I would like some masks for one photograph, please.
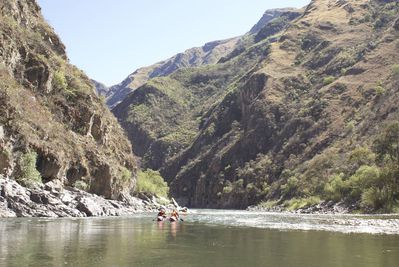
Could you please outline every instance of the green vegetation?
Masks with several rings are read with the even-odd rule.
[[[122,183],[127,183],[132,180],[132,175],[131,171],[129,171],[126,167],[122,167],[121,174],[121,180],[124,182]]]
[[[334,82],[336,78],[332,76],[328,76],[323,79],[323,83],[325,86],[330,84]]]
[[[34,186],[34,185],[42,182],[42,179],[40,174],[36,168],[37,154],[36,152],[30,151],[23,154],[21,155],[18,161],[18,165],[19,169],[18,175],[15,179],[20,183],[25,186],[30,187]]]
[[[384,87],[380,85],[377,85],[375,89],[376,95],[378,96],[382,96],[385,92],[386,91]]]
[[[393,74],[395,78],[399,78],[399,64],[395,64],[392,68]]]
[[[66,90],[68,86],[67,81],[63,72],[59,71],[58,71],[54,73],[53,78],[53,84],[57,89],[62,90]]]
[[[316,196],[311,196],[313,197],[301,198],[293,198],[285,202],[284,205],[287,209],[288,210],[293,210],[305,208],[319,204],[321,202],[320,198]]]
[[[169,192],[169,188],[167,184],[162,177],[158,171],[150,170],[152,169],[148,169],[144,171],[139,171],[138,174],[136,189],[137,192],[145,192],[157,195],[163,197],[167,197]]]
[[[88,184],[85,181],[79,180],[77,181],[72,185],[76,188],[80,190],[87,191],[89,188]]]

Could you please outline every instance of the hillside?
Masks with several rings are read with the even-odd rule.
[[[198,67],[204,65],[216,64],[220,59],[229,54],[241,43],[243,38],[241,36],[228,39],[209,42],[201,47],[197,47],[191,48],[170,58],[149,66],[138,69],[131,74],[119,84],[109,87],[104,95],[104,89],[100,84],[96,85],[97,91],[105,96],[107,104],[111,109],[119,103],[132,91],[140,87],[150,79],[154,78],[167,76],[182,68],[193,67]],[[293,10],[294,9],[279,9],[267,10],[257,24],[251,29],[250,34],[255,34],[266,24],[271,20],[276,17],[287,11]]]
[[[158,168],[170,183],[172,194],[185,204],[196,207],[243,208],[263,201],[266,206],[279,205],[295,208],[317,203],[323,200],[342,201],[367,210],[393,210],[398,195],[395,159],[391,148],[397,115],[399,59],[398,55],[399,3],[395,1],[331,1],[313,0],[303,13],[288,12],[269,22],[256,34],[250,35],[227,56],[210,66],[180,70],[165,78],[153,79],[136,90],[113,110],[128,133],[130,140],[138,144],[135,151],[143,160],[144,166]],[[386,146],[376,146],[378,140]]]
[[[22,185],[31,187],[41,183],[61,181],[63,185],[74,186],[105,197],[116,199],[123,193],[130,194],[135,183],[136,171],[136,163],[131,151],[131,146],[112,114],[97,96],[93,85],[84,73],[69,63],[64,46],[53,30],[45,21],[35,0],[22,1],[16,0],[5,0],[0,3],[0,137],[0,176],[17,180]]]
[[[157,77],[150,80],[127,96],[123,101],[112,110],[127,133],[129,138],[135,145],[133,149],[134,153],[142,158],[142,164],[143,168],[159,169],[171,158],[191,144],[198,132],[198,128],[205,123],[204,119],[206,115],[226,94],[230,87],[244,76],[261,61],[269,48],[269,39],[255,43],[255,39],[260,33],[248,34],[240,38],[231,52],[220,59],[217,64],[209,64],[198,67],[178,69],[167,77]],[[301,11],[292,10],[285,13],[277,13],[282,16],[280,24],[286,25],[288,21],[302,14]]]

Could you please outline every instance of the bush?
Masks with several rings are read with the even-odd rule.
[[[343,180],[343,174],[337,174],[332,176],[331,176],[327,184],[325,185],[324,190],[324,195],[327,200],[332,200],[336,202],[337,202],[341,201],[349,190],[348,184]]]
[[[53,86],[57,88],[58,89],[62,90],[66,90],[68,85],[65,76],[62,71],[58,71],[54,73],[53,78]]]
[[[34,186],[34,185],[42,182],[42,179],[40,174],[36,168],[37,157],[37,153],[35,152],[28,152],[20,156],[18,163],[19,167],[19,175],[16,177],[18,182],[25,186],[30,187]]]
[[[351,176],[348,181],[349,185],[351,189],[350,195],[353,200],[359,200],[363,191],[369,188],[377,183],[379,178],[380,171],[378,167],[376,166],[370,166],[364,165],[359,168],[354,175]]]
[[[329,77],[325,77],[323,80],[323,82],[324,86],[328,85],[334,82],[335,81],[335,77],[331,76],[327,76]]]
[[[290,195],[292,194],[298,189],[299,181],[296,177],[292,176],[294,177],[290,177],[287,181],[287,183],[281,186],[282,193],[285,195]]]
[[[303,198],[294,198],[285,202],[284,205],[288,210],[295,210],[305,208],[319,204],[321,202],[320,198],[316,196],[311,196],[313,197]]]
[[[374,149],[377,155],[378,162],[382,162],[387,157],[390,161],[395,162],[398,166],[399,164],[399,123],[393,123],[387,126],[386,126],[382,133],[375,139],[374,144]]]
[[[136,190],[138,192],[145,192],[157,195],[163,197],[167,197],[169,192],[169,188],[167,184],[164,180],[163,178],[158,171],[150,170],[152,169],[146,169],[148,170],[138,172],[138,177],[137,181]]]
[[[363,208],[376,210],[380,208],[384,205],[384,197],[385,199],[383,192],[378,188],[377,188],[371,187],[373,188],[369,188],[362,193],[361,198],[361,205]]]
[[[86,191],[88,190],[88,186],[86,182],[80,180],[78,181],[77,181],[72,185],[76,188],[81,190]]]
[[[399,64],[395,64],[392,68],[393,74],[395,78],[399,78]]]
[[[375,162],[376,156],[369,148],[365,147],[357,147],[349,154],[348,161],[349,165],[350,163],[350,171],[353,173],[363,165],[371,165]]]
[[[121,175],[121,180],[125,183],[127,183],[131,180],[132,176],[131,170],[130,172],[127,168],[123,167],[122,166]]]
[[[377,96],[382,96],[385,92],[386,91],[385,88],[380,85],[378,85],[377,87],[376,85],[375,91]]]

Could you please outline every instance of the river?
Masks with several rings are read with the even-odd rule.
[[[40,219],[24,218],[0,220],[0,266],[93,266],[98,267],[107,266],[171,266],[175,267],[200,266],[232,266],[309,267],[315,266],[332,267],[342,266],[361,267],[397,267],[399,262],[399,215],[374,216],[360,215],[308,215],[256,212],[208,210],[195,210],[183,217],[185,222],[175,223],[163,222],[159,223],[152,221],[154,214],[139,214],[131,217],[70,219]]]

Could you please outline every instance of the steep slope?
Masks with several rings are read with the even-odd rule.
[[[131,74],[123,81],[119,84],[110,87],[107,96],[107,104],[112,108],[120,102],[133,90],[139,87],[152,78],[167,76],[179,69],[189,67],[196,67],[198,66],[216,63],[219,59],[233,50],[239,38],[235,38],[219,41],[210,42],[201,47],[191,48],[168,59],[147,67],[141,68]]]
[[[110,88],[105,85],[99,82],[92,79],[91,80],[91,81],[95,87],[96,89],[96,93],[97,91],[98,95],[106,97],[107,94],[109,90],[109,89]]]
[[[268,52],[270,41],[266,35],[264,40],[255,41],[257,34],[249,34],[241,38],[232,51],[219,60],[218,64],[211,64],[194,68],[187,68],[178,70],[166,77],[153,78],[130,94],[118,105],[112,110],[123,127],[127,132],[130,140],[135,144],[134,153],[142,158],[143,167],[159,169],[172,157],[191,144],[198,132],[199,127],[206,123],[206,118],[212,110],[236,83],[250,71],[258,66]],[[287,19],[280,19],[288,24],[289,18],[299,17],[302,11],[291,11],[279,15]]]
[[[188,148],[166,163],[161,172],[170,180],[172,194],[190,206],[203,207],[243,208],[263,200],[274,200],[278,203],[295,198],[324,197],[324,193],[331,187],[339,194],[335,201],[348,197],[376,208],[382,207],[383,198],[397,199],[396,176],[388,175],[392,188],[385,187],[377,170],[372,159],[371,144],[384,125],[397,120],[399,57],[397,52],[399,47],[399,3],[395,1],[335,1],[313,0],[303,15],[286,29],[282,31],[255,68],[230,87],[230,91],[221,102],[202,115],[199,133]],[[370,183],[369,191],[361,192],[367,186],[361,183]],[[266,48],[268,42],[257,44]],[[264,32],[270,32],[270,28],[264,28]],[[248,57],[242,55],[239,62]]]
[[[195,67],[217,63],[220,59],[229,54],[241,44],[243,38],[241,36],[228,39],[210,42],[201,47],[196,47],[189,49],[170,58],[147,67],[140,68],[128,76],[125,80],[118,84],[110,87],[106,93],[107,105],[113,108],[125,98],[129,93],[142,85],[150,79],[157,77],[162,77],[167,76],[182,68]],[[295,10],[286,8],[287,9],[279,9],[267,10],[261,19],[251,30],[248,34],[255,34],[259,31],[271,20],[286,12]],[[98,93],[102,88],[101,86],[97,88]]]
[[[41,180],[45,182],[59,180],[64,184],[72,186],[76,185],[89,191],[110,198],[118,198],[121,193],[129,193],[134,186],[136,165],[131,151],[131,147],[122,130],[110,112],[96,95],[94,87],[84,73],[68,63],[64,45],[43,18],[36,0],[3,0],[0,4],[0,155],[0,175],[14,179],[27,186]]]

